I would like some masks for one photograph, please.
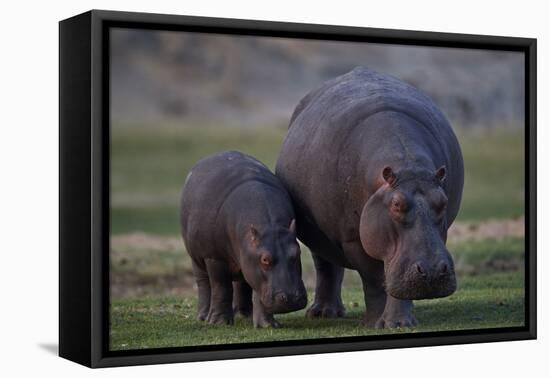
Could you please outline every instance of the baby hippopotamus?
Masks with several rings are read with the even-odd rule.
[[[208,157],[198,162],[188,175],[183,188],[181,206],[181,231],[188,252],[192,259],[193,270],[198,288],[198,319],[214,323],[232,324],[235,311],[246,317],[252,315],[254,327],[277,327],[281,325],[274,319],[273,314],[296,311],[304,308],[307,303],[307,295],[301,276],[300,247],[296,240],[295,217],[289,194],[276,176],[264,165],[254,158],[236,151],[227,151]]]

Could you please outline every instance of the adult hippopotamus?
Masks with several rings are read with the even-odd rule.
[[[399,327],[414,326],[416,321],[412,314],[412,300],[448,296],[457,289],[453,261],[446,247],[447,230],[457,215],[463,190],[463,160],[457,139],[447,120],[431,99],[412,86],[393,77],[362,68],[357,69],[327,82],[303,98],[292,115],[288,132],[281,149],[276,172],[293,199],[297,218],[298,238],[309,247],[313,256],[317,277],[314,304],[306,311],[309,317],[342,317],[345,311],[340,294],[344,268],[357,270],[362,280],[366,306],[365,325],[380,327]]]
[[[252,313],[254,327],[276,327],[280,324],[274,319],[273,314],[294,311],[304,308],[307,303],[307,296],[301,276],[300,248],[296,239],[294,210],[288,193],[275,175],[265,166],[255,159],[239,152],[231,151],[213,155],[198,162],[188,175],[183,188],[181,204],[181,231],[188,252],[192,259],[192,266],[198,288],[198,319],[214,323],[233,324],[234,311],[247,317]]]

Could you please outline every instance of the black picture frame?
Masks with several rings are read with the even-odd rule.
[[[59,241],[59,356],[90,367],[100,367],[241,358],[395,348],[532,339],[536,338],[536,59],[536,39],[319,25],[107,11],[93,10],[62,21],[59,25],[59,128],[60,208]],[[215,33],[380,43],[516,51],[525,53],[525,211],[526,242],[525,271],[525,326],[509,328],[339,338],[155,349],[127,351],[109,351],[109,168],[109,39],[108,28],[116,26]]]

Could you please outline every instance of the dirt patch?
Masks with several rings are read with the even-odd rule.
[[[135,297],[139,297],[161,295],[187,296],[195,293],[194,284],[195,286],[194,276],[189,272],[183,272],[182,274],[172,275],[159,275],[155,277],[145,277],[132,273],[111,273],[111,296],[114,298]]]
[[[179,237],[172,237],[160,236],[139,232],[135,233],[112,236],[111,239],[111,246],[113,250],[121,250],[126,249],[160,251],[171,251],[180,250],[184,252],[183,240]]]
[[[140,232],[130,234],[118,235],[111,238],[110,270],[111,294],[114,298],[154,295],[163,294],[186,295],[194,290],[194,277],[192,272],[190,258],[186,252],[181,238],[153,235]]]
[[[525,233],[525,220],[523,216],[515,218],[491,220],[480,222],[457,222],[452,225],[448,232],[448,242],[453,243],[458,243],[468,241],[477,241],[489,239],[500,240],[509,237],[524,237]]]
[[[490,239],[502,240],[507,237],[524,237],[525,233],[525,220],[523,216],[509,219],[498,219],[479,222],[455,222],[448,231],[448,241],[452,243],[457,243],[467,241],[476,241]],[[160,251],[173,251],[180,250],[184,252],[183,240],[179,237],[172,237],[160,236],[139,232],[128,234],[118,235],[111,237],[111,245],[114,250],[126,249]]]

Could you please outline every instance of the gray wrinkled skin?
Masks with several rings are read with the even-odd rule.
[[[412,300],[449,296],[456,288],[453,260],[445,246],[447,230],[457,215],[461,199],[464,177],[462,156],[458,142],[447,120],[430,99],[413,87],[395,78],[363,68],[357,68],[349,73],[329,81],[307,95],[296,107],[278,159],[276,173],[290,193],[295,206],[298,236],[312,251],[317,277],[314,304],[307,311],[309,317],[342,317],[345,312],[340,293],[344,267],[358,271],[362,279],[367,310],[364,321],[367,326],[386,327],[414,326],[417,322],[412,314]]]
[[[257,160],[240,152],[230,151],[217,154],[202,160],[193,167],[184,184],[181,205],[181,231],[188,252],[192,258],[193,270],[198,288],[198,319],[214,323],[232,324],[235,312],[247,317],[252,316],[255,327],[278,327],[279,323],[274,319],[273,314],[295,311],[304,308],[307,303],[307,296],[301,276],[300,248],[296,240],[295,217],[290,198],[286,190],[272,172]]]

